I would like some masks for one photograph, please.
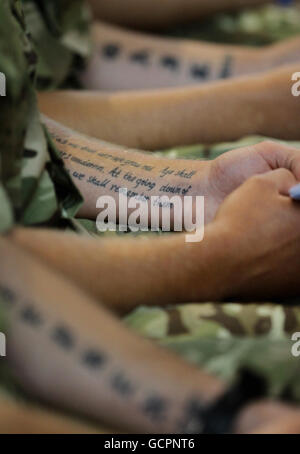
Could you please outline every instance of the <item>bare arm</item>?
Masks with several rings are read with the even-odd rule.
[[[292,202],[287,195],[289,190],[297,181],[294,175],[286,169],[281,168],[249,179],[237,190],[227,197],[219,209],[215,220],[206,227],[203,241],[199,243],[186,243],[184,234],[155,238],[149,237],[137,239],[120,238],[105,240],[97,240],[42,230],[35,231],[19,229],[13,232],[13,238],[18,244],[39,256],[78,283],[95,297],[100,298],[107,304],[117,310],[123,311],[134,307],[138,304],[153,304],[162,305],[179,302],[231,300],[232,297],[240,298],[273,298],[294,296],[299,293],[299,229],[300,209],[297,203]],[[294,160],[292,166],[299,172],[299,160]]]
[[[259,5],[269,2],[266,0],[171,0],[135,0],[128,0],[125,2],[122,0],[89,0],[95,16],[101,19],[128,26],[133,27],[149,28],[162,27],[170,24],[181,23],[185,21],[198,19],[204,16],[221,11]]]
[[[228,78],[270,70],[278,65],[294,63],[300,60],[299,37],[277,44],[260,48],[253,48],[242,46],[219,45],[197,41],[162,38],[126,30],[106,24],[96,22],[93,27],[93,35],[94,51],[88,66],[82,75],[82,80],[85,88],[106,91],[150,89],[157,88],[196,85],[215,80]]]
[[[206,196],[210,195],[208,180],[209,178],[210,164],[206,162],[187,160],[170,160],[105,142],[83,135],[47,118],[42,118],[53,138],[67,169],[84,198],[84,204],[77,215],[84,217],[95,219],[101,210],[96,207],[98,196],[110,195],[116,202],[117,214],[120,203],[128,205],[129,198],[149,208],[155,204],[161,204],[162,196],[179,196],[181,200],[186,196],[192,196],[199,195]],[[209,196],[207,202],[207,220],[212,218],[214,207]],[[119,192],[126,189],[127,193],[119,204]],[[147,227],[150,220],[147,215],[146,221],[141,220],[141,224]],[[127,215],[124,223],[127,225]]]
[[[201,229],[202,224],[211,222],[224,198],[251,176],[263,173],[282,167],[291,170],[296,178],[300,179],[299,154],[297,150],[279,143],[271,142],[263,142],[254,146],[238,149],[227,153],[212,161],[186,160],[181,159],[171,160],[104,142],[81,134],[47,118],[42,118],[48,129],[74,182],[83,195],[84,203],[78,215],[99,221],[98,226],[105,220],[114,224],[118,222],[127,228],[128,223],[132,227],[156,230],[161,226],[165,231],[176,230],[195,230],[196,225]],[[204,215],[199,206],[196,196],[204,196]],[[110,196],[105,200],[103,196]],[[141,207],[141,212],[136,211]]]
[[[32,394],[54,405],[120,428],[141,432],[181,432],[189,429],[200,430],[191,409],[200,404],[205,405],[214,400],[224,388],[220,381],[202,372],[174,355],[131,333],[119,322],[76,287],[56,275],[6,239],[0,238],[0,291],[9,328],[7,334],[7,359],[19,382]]]
[[[245,77],[188,88],[126,93],[105,94],[97,92],[65,92],[43,93],[39,95],[39,105],[42,112],[60,122],[77,130],[98,138],[127,146],[149,150],[194,143],[207,143],[234,140],[248,134],[258,134],[285,139],[298,139],[300,122],[299,117],[299,99],[291,95],[292,75],[300,69],[296,66],[289,66],[257,76]]]

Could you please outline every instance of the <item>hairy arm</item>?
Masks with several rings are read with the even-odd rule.
[[[296,66],[287,66],[258,76],[244,77],[188,88],[107,94],[96,92],[74,92],[70,91],[39,94],[39,106],[43,113],[66,125],[84,133],[115,143],[147,150],[155,150],[183,144],[220,142],[234,140],[248,134],[257,134],[291,140],[299,138],[299,99],[291,95],[292,75],[300,69]]]
[[[253,48],[242,46],[219,45],[196,41],[178,39],[162,38],[126,30],[106,24],[96,22],[93,27],[93,37],[94,51],[87,68],[82,74],[82,81],[85,88],[105,91],[132,90],[172,87],[202,84],[206,82],[266,71],[279,65],[298,62],[300,57],[299,46],[299,37],[277,44],[261,48]]]
[[[36,260],[6,239],[0,238],[0,292],[8,324],[7,339],[7,359],[19,382],[32,394],[49,403],[111,425],[133,431],[154,433],[192,431],[200,430],[195,419],[195,408],[199,405],[205,405],[214,400],[224,388],[220,381],[204,373],[168,352],[155,346],[151,342],[135,336],[111,315],[90,299],[79,289],[49,270]]]
[[[96,17],[105,20],[131,27],[152,28],[164,26],[201,18],[207,15],[222,11],[250,6],[260,5],[268,2],[268,0],[172,0],[127,0],[125,3],[124,0],[88,0]]]

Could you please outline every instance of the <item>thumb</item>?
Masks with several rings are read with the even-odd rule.
[[[289,196],[291,188],[295,186],[298,182],[293,173],[287,169],[281,168],[265,173],[258,177],[273,184],[277,191],[282,195]]]

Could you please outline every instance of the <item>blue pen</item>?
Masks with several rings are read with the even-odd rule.
[[[293,200],[300,201],[300,184],[296,184],[298,185],[293,186],[290,190],[289,192],[290,196]]]

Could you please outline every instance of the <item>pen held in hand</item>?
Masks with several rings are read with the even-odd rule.
[[[300,201],[300,184],[296,184],[298,185],[293,186],[290,190],[289,192],[290,196],[293,200]]]

